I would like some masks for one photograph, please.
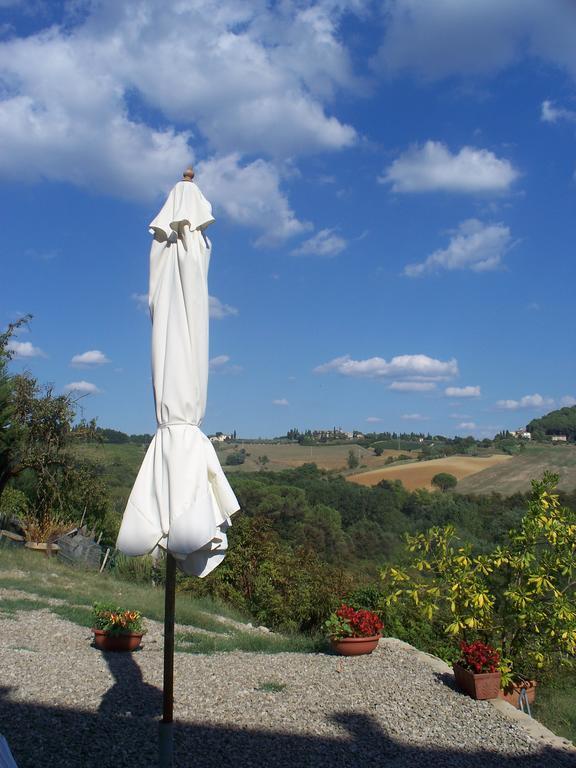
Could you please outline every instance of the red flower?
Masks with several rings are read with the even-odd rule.
[[[497,672],[500,661],[500,655],[498,651],[491,646],[480,641],[469,643],[463,641],[460,643],[461,657],[459,661],[461,666],[477,674],[492,672]]]
[[[357,610],[343,603],[340,608],[336,611],[336,615],[348,623],[352,632],[351,637],[368,637],[380,634],[383,627],[383,623],[377,614],[368,610],[362,609]]]

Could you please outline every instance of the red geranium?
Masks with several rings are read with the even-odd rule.
[[[476,674],[498,672],[500,663],[500,655],[498,651],[491,646],[480,641],[469,643],[463,641],[460,643],[461,657],[458,662],[461,666]]]
[[[369,637],[380,634],[383,627],[383,623],[378,615],[371,611],[363,609],[356,610],[350,606],[343,604],[336,612],[336,616],[348,624],[350,628],[350,637]]]

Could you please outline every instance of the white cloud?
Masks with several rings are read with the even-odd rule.
[[[436,384],[432,382],[408,381],[393,381],[387,389],[394,391],[405,392],[421,392],[430,391],[436,388]]]
[[[576,404],[576,397],[569,395],[565,395],[560,399],[560,403],[562,407],[568,407],[575,406]]]
[[[105,364],[110,362],[110,360],[101,350],[90,350],[80,354],[74,355],[71,360],[71,365],[79,367],[86,367]]]
[[[229,374],[234,374],[239,373],[243,370],[241,366],[234,364],[229,364],[231,358],[227,355],[219,355],[209,360],[209,370],[214,373]]]
[[[510,229],[502,224],[485,224],[476,219],[470,219],[461,223],[452,236],[448,245],[445,249],[439,249],[426,258],[424,262],[407,265],[404,270],[404,274],[409,277],[417,277],[427,273],[442,270],[448,270],[469,269],[476,272],[495,270],[500,266],[503,257],[512,245]]]
[[[323,229],[297,247],[291,252],[295,255],[314,255],[328,257],[334,256],[340,253],[346,248],[347,244],[346,240],[340,236],[334,233],[333,229]]]
[[[458,426],[459,429],[473,430],[477,428],[477,426],[475,422],[461,422]]]
[[[272,163],[259,159],[247,165],[242,165],[239,153],[234,153],[229,155],[215,158],[199,163],[197,167],[197,176],[202,190],[214,205],[217,213],[218,208],[224,211],[228,218],[240,225],[254,228],[263,232],[257,241],[257,245],[267,245],[279,243],[290,237],[303,233],[312,227],[309,223],[299,221],[292,210],[286,197],[280,190],[280,174]]]
[[[287,406],[289,405],[289,401],[285,398],[280,398],[282,399],[273,399],[272,403],[277,406]]]
[[[422,354],[394,356],[388,363],[384,358],[377,357],[356,361],[348,355],[336,358],[315,368],[313,372],[321,374],[335,371],[345,376],[378,378],[387,377],[400,377],[417,381],[438,381],[448,379],[458,374],[457,360],[441,361]]]
[[[385,4],[386,28],[384,41],[375,59],[375,66],[390,74],[409,70],[424,79],[431,80],[455,75],[459,76],[485,74],[493,74],[514,63],[526,55],[536,56],[563,68],[576,78],[576,50],[574,44],[574,30],[576,26],[576,5],[570,0],[561,0],[545,3],[539,0],[442,0],[387,0]]]
[[[211,370],[216,370],[226,365],[230,361],[230,357],[226,355],[220,355],[210,359],[209,366]]]
[[[205,155],[228,156],[232,151],[280,160],[311,152],[332,151],[353,145],[358,138],[355,129],[328,112],[330,103],[339,90],[357,90],[360,85],[340,36],[339,22],[348,9],[337,3],[322,3],[306,9],[294,4],[239,3],[234,0],[167,3],[151,0],[144,6],[137,0],[84,3],[85,15],[76,15],[74,23],[51,27],[0,43],[0,74],[3,84],[0,100],[0,178],[32,181],[50,179],[129,198],[151,200],[172,185],[193,157],[188,140],[205,147]],[[154,111],[153,125],[142,116]],[[185,131],[172,125],[190,127]]]
[[[35,346],[30,342],[21,342],[13,340],[8,342],[7,347],[8,352],[16,359],[20,359],[38,357],[46,357],[46,355],[40,348]]]
[[[238,315],[238,309],[230,305],[224,304],[217,298],[213,296],[209,296],[209,317],[216,319],[221,319],[230,316],[234,316]]]
[[[465,146],[456,154],[452,154],[448,148],[440,142],[428,141],[421,147],[413,147],[404,153],[391,164],[379,181],[392,184],[393,191],[402,193],[440,191],[470,193],[501,192],[507,190],[519,175],[508,160],[498,158],[488,150]]]
[[[428,420],[431,418],[428,416],[422,415],[418,413],[412,413],[408,414],[404,414],[400,417],[403,419],[406,420],[419,421],[423,421]]]
[[[520,400],[509,399],[497,401],[496,406],[499,408],[507,410],[514,410],[528,408],[532,408],[536,409],[548,407],[554,405],[554,399],[546,398],[537,393],[535,394],[523,396]]]
[[[149,311],[149,298],[147,293],[132,293],[131,298],[135,303],[138,309],[145,311]]]
[[[546,122],[554,123],[560,120],[566,120],[572,122],[576,122],[576,111],[563,108],[556,108],[550,100],[544,100],[541,106],[541,121]]]
[[[68,393],[93,394],[98,394],[102,392],[95,384],[82,380],[76,382],[72,382],[64,386],[64,391]]]
[[[374,416],[370,416],[366,418],[365,421],[369,423],[377,423],[382,421],[382,418]]]
[[[449,397],[462,397],[466,398],[473,397],[479,397],[481,394],[481,386],[465,386],[463,387],[449,387],[445,388],[445,395]]]

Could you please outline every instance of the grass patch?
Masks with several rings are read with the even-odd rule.
[[[0,616],[4,617],[8,616],[12,617],[17,613],[21,611],[33,611],[48,607],[47,603],[43,601],[31,599],[13,598],[9,599],[4,599],[0,605]]]
[[[325,650],[325,639],[321,639],[295,635],[291,636],[276,635],[260,633],[233,632],[225,636],[216,637],[192,632],[177,633],[175,640],[176,651],[197,654],[211,654],[221,652],[241,651],[256,653],[308,653],[321,652]]]
[[[51,606],[50,608],[51,612],[64,619],[83,627],[90,628],[93,626],[93,617],[92,610],[83,606],[61,605],[59,606]]]
[[[91,607],[94,602],[108,602],[140,611],[144,617],[163,622],[164,608],[164,588],[121,580],[113,572],[102,574],[84,570],[59,561],[55,558],[48,559],[19,548],[2,548],[2,563],[0,567],[0,587],[17,589],[43,597],[59,598],[71,604]],[[216,618],[214,614],[238,621],[238,612],[204,598],[199,600],[179,591],[176,596],[176,622],[224,634],[231,629],[224,623]],[[8,572],[18,569],[26,573],[21,577],[15,577]]]
[[[255,690],[270,693],[276,693],[280,692],[286,688],[286,684],[273,681],[268,681],[266,682],[261,682]]]
[[[576,671],[564,671],[559,673],[558,678],[548,684],[538,687],[535,702],[532,708],[532,712],[535,718],[540,721],[555,733],[570,740],[576,745],[576,709],[574,705],[574,692],[576,684]]]

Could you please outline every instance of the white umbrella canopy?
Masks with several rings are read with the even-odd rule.
[[[180,568],[189,574],[203,577],[223,561],[227,546],[226,532],[232,514],[239,510],[239,504],[224,474],[212,444],[199,428],[205,413],[207,395],[209,318],[208,275],[211,252],[211,244],[204,231],[214,220],[210,204],[192,180],[193,171],[186,171],[184,180],[175,185],[161,210],[149,227],[154,236],[150,254],[149,304],[152,320],[152,372],[157,424],[157,431],[148,449],[128,501],[117,540],[117,548],[128,555],[144,555],[160,547],[174,556]]]

